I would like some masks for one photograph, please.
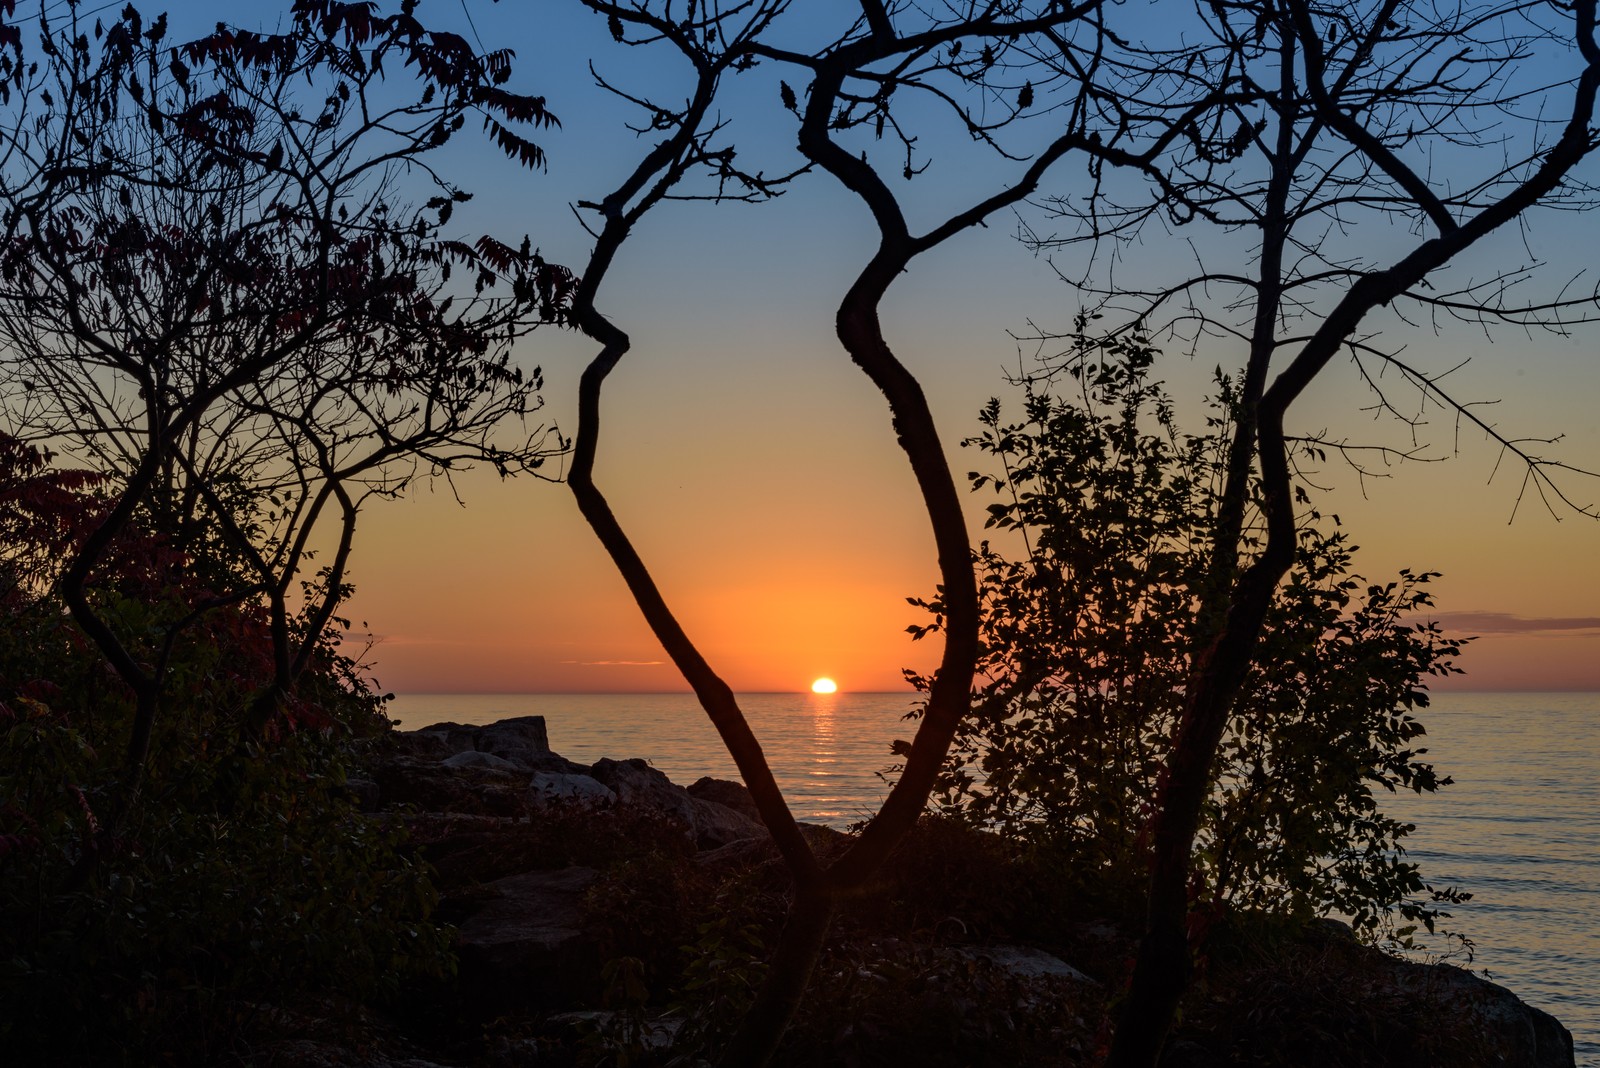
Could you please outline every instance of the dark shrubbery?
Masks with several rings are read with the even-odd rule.
[[[1147,377],[1155,353],[1142,343],[1080,339],[1082,360],[1071,369],[1077,399],[1029,391],[1022,422],[1006,424],[998,400],[986,406],[975,445],[997,470],[972,475],[973,488],[995,491],[987,524],[1014,536],[1020,559],[986,542],[977,554],[983,607],[981,682],[944,774],[943,810],[1060,856],[1059,867],[1073,891],[1136,902],[1143,895],[1149,814],[1180,713],[1210,554],[1234,392],[1224,377],[1206,434],[1180,435],[1168,397]],[[1344,913],[1365,932],[1379,932],[1392,917],[1430,924],[1441,899],[1401,854],[1410,826],[1382,814],[1377,799],[1384,790],[1432,791],[1449,782],[1426,761],[1415,711],[1428,706],[1427,679],[1452,672],[1461,644],[1415,618],[1430,607],[1429,573],[1402,572],[1392,583],[1368,584],[1353,572],[1355,547],[1334,516],[1318,514],[1303,491],[1298,560],[1277,595],[1223,746],[1197,849],[1196,904],[1311,914]],[[936,617],[919,635],[942,625],[941,603],[916,600]],[[1252,519],[1244,535],[1259,545]]]
[[[130,696],[66,616],[52,590],[48,565],[96,506],[88,478],[46,471],[40,454],[6,440],[0,459],[0,494],[12,538],[0,563],[0,595],[9,625],[0,632],[0,1004],[0,1040],[15,1063],[202,1063],[233,1039],[252,999],[329,991],[383,997],[411,974],[440,974],[450,967],[445,933],[428,922],[435,896],[422,868],[396,851],[396,832],[356,813],[342,779],[348,743],[387,730],[379,701],[358,683],[356,665],[325,638],[304,686],[261,742],[247,742],[240,728],[250,699],[271,677],[263,619],[246,604],[215,609],[196,620],[171,648],[167,690],[138,795],[127,793],[124,756],[132,712]],[[97,596],[125,632],[151,636],[141,654],[153,656],[189,599],[184,561],[153,540],[118,551]]]

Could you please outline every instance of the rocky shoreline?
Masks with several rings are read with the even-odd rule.
[[[403,822],[412,844],[433,867],[443,897],[438,916],[455,926],[459,975],[387,1015],[318,1007],[271,1011],[247,1063],[327,1068],[666,1063],[728,1020],[755,980],[781,908],[788,878],[742,784],[707,778],[681,787],[641,760],[601,760],[582,766],[551,751],[542,717],[527,716],[483,726],[443,723],[396,735],[349,786],[367,812]],[[929,1064],[1085,1063],[1101,1041],[1096,1025],[1132,954],[1132,941],[1114,918],[1021,908],[1038,876],[1011,882],[1008,859],[988,837],[936,826],[918,830],[869,899],[845,910],[816,982],[817,1019],[798,1024],[790,1063]],[[1248,1064],[1432,1064],[1572,1068],[1572,1037],[1557,1020],[1457,966],[1402,961],[1360,944],[1331,920],[1274,946],[1216,950],[1205,984],[1163,1062],[1176,1068]],[[842,832],[813,824],[804,830],[824,860],[849,840]]]

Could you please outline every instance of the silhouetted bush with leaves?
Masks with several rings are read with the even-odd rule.
[[[445,932],[428,922],[436,896],[422,869],[396,850],[397,834],[357,813],[344,785],[343,758],[350,742],[385,730],[380,701],[357,683],[357,666],[325,636],[309,675],[282,724],[255,749],[241,747],[244,710],[271,670],[265,615],[244,605],[215,609],[198,622],[204,637],[174,647],[168,701],[148,768],[146,799],[112,835],[102,833],[115,790],[134,701],[62,610],[45,563],[96,506],[91,479],[48,469],[39,451],[0,439],[0,516],[12,537],[0,557],[9,626],[0,631],[0,1004],[0,1041],[16,1063],[207,1063],[235,1038],[253,1000],[329,991],[381,998],[410,976],[445,973],[451,966]],[[184,572],[156,543],[120,553],[97,597],[130,633],[162,634],[191,592],[168,586]]]
[[[1094,340],[1080,333],[1070,399],[1028,386],[1022,421],[1008,424],[996,399],[982,410],[982,433],[968,441],[999,467],[970,475],[973,489],[996,492],[986,525],[1008,533],[1021,555],[986,541],[977,553],[983,605],[981,681],[943,777],[943,809],[1061,854],[1063,871],[1080,892],[1143,892],[1150,807],[1182,707],[1209,564],[1234,398],[1233,382],[1219,375],[1205,434],[1180,434],[1170,399],[1149,374],[1155,350],[1136,339]],[[1368,584],[1353,572],[1355,548],[1335,517],[1319,513],[1302,487],[1297,562],[1275,595],[1264,635],[1220,755],[1216,787],[1205,811],[1192,896],[1197,905],[1350,916],[1364,932],[1407,933],[1384,923],[1394,918],[1431,925],[1440,900],[1456,900],[1455,891],[1434,891],[1400,849],[1411,827],[1379,810],[1378,791],[1433,791],[1446,784],[1416,745],[1424,730],[1412,713],[1428,705],[1427,679],[1451,673],[1462,643],[1417,616],[1429,609],[1432,573],[1404,571],[1392,583]],[[941,627],[938,598],[912,601],[936,615],[918,636]],[[1260,539],[1258,517],[1245,536]]]

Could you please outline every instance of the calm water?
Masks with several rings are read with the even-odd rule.
[[[588,764],[602,757],[620,758],[643,757],[681,786],[706,775],[739,781],[738,772],[693,694],[583,695],[401,695],[390,705],[390,715],[404,728],[416,728],[444,719],[471,724],[486,723],[512,715],[544,715],[551,748],[566,758]],[[888,745],[895,737],[909,738],[915,725],[901,720],[913,704],[912,696],[895,694],[790,694],[741,695],[741,705],[762,743],[784,794],[799,818],[841,826],[869,817],[888,790],[876,774],[891,762]]]
[[[1423,716],[1433,760],[1457,782],[1436,797],[1387,797],[1387,811],[1417,823],[1409,851],[1433,885],[1457,885],[1475,894],[1473,900],[1456,908],[1450,926],[1476,942],[1474,967],[1560,1019],[1575,1035],[1579,1068],[1600,1068],[1600,694],[1448,694]],[[909,738],[913,725],[902,720],[913,699],[901,694],[756,694],[740,698],[788,799],[801,818],[843,825],[868,816],[887,791],[877,774],[890,760],[888,745],[894,738]],[[545,715],[552,749],[573,760],[645,757],[676,782],[686,785],[703,774],[736,779],[738,774],[691,695],[414,695],[397,697],[390,712],[404,728],[446,719],[479,724],[512,715]]]

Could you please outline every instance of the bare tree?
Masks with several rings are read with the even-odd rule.
[[[1243,350],[1237,419],[1188,679],[1178,736],[1167,763],[1153,821],[1147,927],[1117,1024],[1110,1064],[1154,1066],[1193,968],[1187,931],[1193,844],[1221,736],[1253,657],[1274,590],[1294,560],[1297,531],[1291,478],[1299,446],[1341,451],[1359,466],[1362,442],[1288,430],[1290,408],[1340,355],[1350,359],[1382,410],[1415,424],[1418,410],[1391,395],[1397,377],[1464,425],[1475,425],[1524,466],[1524,485],[1548,505],[1596,515],[1560,478],[1578,471],[1490,424],[1435,373],[1408,361],[1380,329],[1461,321],[1475,326],[1562,329],[1597,316],[1594,289],[1568,286],[1549,296],[1519,299],[1533,263],[1455,282],[1445,270],[1464,251],[1536,207],[1585,208],[1595,199],[1580,167],[1595,149],[1594,100],[1600,74],[1594,3],[1312,3],[1295,0],[1200,5],[1157,24],[1126,22],[1101,56],[1106,78],[1091,92],[1094,133],[1106,160],[1128,152],[1150,162],[1147,193],[1108,179],[1049,202],[1065,234],[1029,233],[1039,249],[1084,243],[1093,255],[1067,277],[1092,293],[1116,329],[1189,341],[1197,351]],[[1167,249],[1187,233],[1195,270],[1154,284],[1134,260],[1131,244],[1155,230]],[[1076,108],[1082,68],[1068,49],[1034,53],[1028,66],[1046,92],[1059,81]],[[1264,485],[1266,540],[1256,546],[1244,530],[1251,479]],[[1409,443],[1388,454],[1416,455]]]
[[[629,586],[653,631],[697,695],[727,745],[794,880],[794,898],[765,986],[720,1058],[727,1065],[758,1065],[770,1059],[808,983],[838,900],[861,890],[922,811],[957,724],[967,709],[977,642],[978,617],[970,547],[961,505],[930,410],[915,375],[898,359],[882,333],[877,310],[888,289],[913,259],[1033,193],[1049,167],[1073,150],[1095,148],[1082,121],[1055,128],[1025,161],[999,145],[996,134],[1030,106],[1031,88],[1023,89],[982,117],[992,98],[972,91],[1021,39],[1038,49],[1082,30],[1085,68],[1094,67],[1099,4],[963,4],[936,15],[867,0],[831,44],[815,52],[796,52],[772,45],[769,31],[788,3],[691,5],[680,19],[671,4],[583,2],[608,20],[614,38],[630,47],[659,44],[676,49],[695,74],[694,90],[681,107],[634,97],[662,138],[614,192],[583,207],[596,214],[595,245],[572,305],[573,323],[603,347],[583,374],[570,483],[582,510]],[[593,478],[603,383],[632,345],[628,334],[598,311],[596,298],[620,247],[647,211],[672,198],[759,199],[779,192],[783,180],[737,170],[713,110],[721,82],[759,59],[787,64],[809,80],[804,99],[784,82],[780,101],[798,117],[801,154],[863,200],[879,230],[879,247],[844,296],[837,315],[838,335],[848,354],[884,395],[934,532],[945,599],[944,652],[936,682],[901,776],[882,809],[842,856],[824,867],[804,839],[733,693],[681,627]],[[892,102],[918,94],[947,107],[980,145],[1014,161],[1015,174],[993,193],[916,234],[879,168],[910,178],[919,172],[915,137]],[[870,131],[892,147],[876,164],[844,145],[854,131]],[[696,171],[710,172],[711,192],[686,192],[681,185]]]
[[[433,171],[426,158],[476,111],[499,140],[529,166],[541,163],[539,148],[501,123],[552,124],[541,99],[508,93],[509,53],[476,54],[458,37],[426,31],[407,4],[386,18],[366,6],[299,2],[281,35],[222,28],[198,41],[169,47],[164,16],[147,25],[132,6],[110,24],[50,26],[41,10],[36,62],[26,57],[19,25],[1,26],[0,87],[12,110],[0,134],[0,195],[6,238],[0,253],[0,332],[7,344],[0,389],[17,436],[61,447],[104,474],[109,509],[61,570],[60,587],[73,615],[133,693],[137,705],[126,760],[123,810],[134,801],[173,648],[187,624],[226,604],[263,603],[270,619],[273,675],[244,718],[247,736],[262,732],[306,666],[341,598],[357,513],[367,497],[399,494],[417,475],[484,461],[508,474],[535,469],[560,442],[543,429],[515,428],[538,407],[539,378],[509,364],[513,340],[560,313],[571,278],[530,251],[485,238],[472,247],[439,234],[464,193]],[[158,534],[191,572],[193,595],[154,641],[118,625],[96,594],[96,567],[134,528]],[[313,531],[330,508],[338,513],[336,548],[296,619],[294,595],[306,576]],[[386,63],[417,67],[421,83],[411,95],[381,84]],[[432,197],[416,211],[395,206],[410,173]]]

